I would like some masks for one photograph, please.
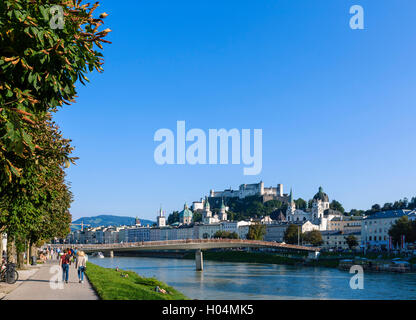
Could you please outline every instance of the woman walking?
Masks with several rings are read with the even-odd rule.
[[[66,283],[68,283],[69,267],[70,261],[69,250],[65,250],[63,254],[60,258],[60,265],[62,269],[62,281]]]
[[[76,267],[78,271],[78,273],[79,283],[83,283],[84,274],[86,267],[86,263],[85,254],[83,251],[79,251],[76,260]]]

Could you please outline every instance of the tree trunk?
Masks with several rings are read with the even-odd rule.
[[[13,236],[9,234],[8,233],[7,242],[7,262],[10,263],[16,263],[16,251],[15,240]]]
[[[3,246],[3,233],[0,232],[0,263],[3,256],[3,249],[4,251]]]
[[[18,269],[22,269],[24,266],[24,252],[19,252],[17,255],[17,267]]]
[[[29,239],[26,243],[26,265],[29,266],[30,264],[30,243]]]
[[[30,256],[37,256],[37,249],[34,243],[31,243],[30,246]]]

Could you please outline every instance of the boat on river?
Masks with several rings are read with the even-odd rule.
[[[104,258],[104,254],[101,252],[94,252],[92,255],[92,257],[97,258]]]

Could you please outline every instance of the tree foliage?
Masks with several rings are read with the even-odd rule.
[[[389,236],[391,236],[393,241],[393,244],[396,245],[401,243],[401,238],[403,234],[405,237],[405,241],[408,242],[415,242],[416,240],[416,221],[413,221],[409,220],[407,216],[403,216],[396,220],[396,221],[391,227],[389,230]]]
[[[352,249],[357,246],[359,245],[357,238],[353,235],[350,235],[346,237],[346,241],[349,248]]]
[[[266,225],[262,224],[253,224],[249,226],[249,230],[247,235],[247,239],[252,240],[263,240],[264,237],[266,233]]]
[[[230,239],[238,239],[239,237],[237,233],[236,232],[222,231],[217,231],[214,235],[213,237],[215,238]]]
[[[23,168],[18,166],[16,160],[20,158],[34,161],[37,156],[37,150],[32,129],[47,113],[56,111],[59,106],[73,102],[76,95],[75,84],[78,80],[82,83],[88,80],[85,74],[95,69],[101,73],[103,61],[102,55],[95,47],[102,48],[102,42],[108,42],[103,39],[110,30],[98,31],[98,27],[103,24],[103,19],[94,19],[93,14],[99,3],[82,5],[81,1],[61,0],[41,0],[37,1],[17,0],[2,0],[0,6],[0,182],[11,182],[13,178],[21,175]],[[51,28],[50,23],[51,18],[50,10],[53,5],[59,5],[63,8],[64,16],[64,29]]]
[[[65,178],[64,168],[77,159],[71,155],[73,150],[68,139],[63,138],[59,129],[52,119],[52,115],[64,104],[71,104],[76,96],[75,83],[79,80],[83,85],[87,80],[86,74],[94,70],[102,71],[103,57],[101,51],[104,38],[111,30],[98,30],[107,14],[94,18],[93,14],[99,4],[81,4],[82,0],[1,0],[0,5],[0,229],[7,232],[11,239],[22,241],[26,239],[35,242],[55,236],[64,236],[68,233],[71,217],[69,210],[72,196]],[[51,10],[56,4],[63,9],[63,28],[55,28],[50,24],[52,17]],[[21,242],[15,247],[20,248]]]
[[[343,215],[345,211],[345,210],[342,205],[341,203],[336,200],[333,200],[330,204],[330,208],[334,210],[336,210],[342,213]]]
[[[293,224],[290,224],[285,231],[284,237],[284,241],[289,244],[298,244],[298,240],[299,238],[299,243],[302,239],[302,234],[301,227],[297,225]]]
[[[305,232],[302,236],[302,241],[310,244],[314,246],[319,246],[323,244],[323,241],[321,232],[318,230],[311,230],[313,231]]]

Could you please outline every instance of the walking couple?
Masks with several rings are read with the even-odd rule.
[[[68,283],[69,271],[69,267],[71,263],[74,259],[73,254],[71,254],[71,250],[67,249],[66,249],[60,259],[60,265],[62,269],[63,274],[62,275],[62,281],[66,283]],[[84,252],[82,251],[78,251],[77,254],[75,261],[75,268],[77,269],[78,273],[79,283],[83,283],[84,277],[84,273],[86,269],[86,262],[87,260]]]

